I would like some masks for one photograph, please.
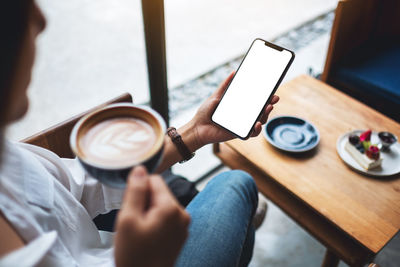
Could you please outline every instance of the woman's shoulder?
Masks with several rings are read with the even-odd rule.
[[[3,256],[23,247],[24,243],[22,239],[18,234],[16,231],[6,219],[0,211],[0,236],[2,236],[1,240],[0,241],[0,258],[4,257]]]
[[[2,237],[0,241],[0,266],[38,266],[36,265],[45,266],[57,266],[54,257],[49,257],[49,252],[56,242],[57,234],[54,230],[41,235],[26,244],[17,232],[7,220],[0,212],[0,234]]]

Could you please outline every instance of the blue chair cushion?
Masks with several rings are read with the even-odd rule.
[[[359,93],[364,94],[369,97],[377,96],[377,98],[392,104],[400,104],[400,39],[387,39],[384,41],[371,41],[367,42],[362,46],[354,50],[339,64],[335,68],[334,75],[334,79],[351,88],[359,90]]]

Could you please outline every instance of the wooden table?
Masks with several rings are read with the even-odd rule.
[[[282,98],[271,114],[270,118],[280,115],[293,115],[307,119],[319,129],[321,137],[320,143],[315,150],[304,155],[293,155],[279,151],[271,146],[262,135],[245,141],[236,140],[214,145],[214,153],[227,165],[232,168],[245,170],[253,175],[260,192],[272,201],[327,248],[323,266],[336,266],[339,258],[352,266],[361,266],[372,261],[374,257],[391,239],[400,229],[400,175],[384,179],[367,177],[353,171],[341,160],[336,151],[336,141],[343,133],[356,129],[371,129],[377,131],[387,130],[400,137],[400,125],[394,121],[352,98],[329,86],[313,78],[303,75],[281,86],[277,93]]]

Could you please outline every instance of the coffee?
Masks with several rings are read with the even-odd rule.
[[[122,117],[120,118],[113,118],[102,121],[92,126],[79,138],[78,145],[82,153],[84,158],[103,166],[116,167],[123,166],[139,162],[143,159],[154,146],[157,140],[156,134],[150,124],[142,120],[135,118]]]
[[[140,106],[136,106],[130,103],[119,103],[110,105],[95,111],[81,118],[76,124],[71,132],[70,141],[71,149],[77,157],[79,161],[87,173],[101,182],[109,186],[122,189],[126,187],[126,180],[130,171],[136,166],[141,165],[145,166],[149,173],[154,172],[162,159],[166,126],[162,117],[155,111],[148,107]]]

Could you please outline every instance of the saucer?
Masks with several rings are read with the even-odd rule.
[[[386,151],[380,151],[383,160],[380,167],[375,168],[370,170],[367,170],[360,166],[347,151],[345,148],[345,144],[350,134],[355,134],[359,135],[365,131],[361,130],[356,130],[343,134],[338,140],[336,146],[337,151],[341,159],[354,170],[358,172],[372,176],[381,177],[394,175],[400,173],[400,143],[395,143],[390,146],[390,150]],[[377,132],[372,132],[371,137],[371,144],[379,144],[380,142]]]
[[[288,152],[292,152],[297,153],[309,151],[316,147],[318,144],[320,139],[320,135],[317,129],[314,125],[307,121],[297,117],[287,116],[282,116],[274,118],[268,122],[263,130],[263,134],[266,139],[270,144],[279,149]]]

